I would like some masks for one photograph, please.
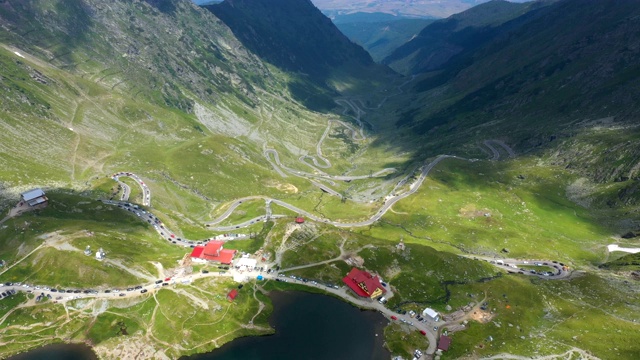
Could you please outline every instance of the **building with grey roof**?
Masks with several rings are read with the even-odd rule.
[[[21,200],[27,204],[32,207],[40,205],[44,205],[48,202],[48,198],[47,198],[45,193],[42,189],[38,188],[34,189],[28,191],[21,194]]]

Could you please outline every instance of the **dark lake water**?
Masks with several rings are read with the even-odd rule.
[[[270,296],[275,307],[269,321],[276,330],[275,335],[237,339],[211,352],[182,358],[184,360],[340,360],[390,360],[390,354],[383,346],[383,329],[389,321],[380,314],[372,311],[363,311],[333,297],[296,291],[272,292]],[[9,358],[11,360],[96,360],[97,358],[88,346],[75,344],[56,344],[47,346]]]
[[[270,296],[274,305],[274,311],[269,321],[276,330],[274,335],[258,337],[249,337],[237,339],[210,353],[191,356],[187,360],[304,360],[390,360],[390,354],[383,346],[383,329],[389,321],[380,314],[372,311],[363,311],[331,296],[292,291],[287,292],[272,292]]]
[[[8,358],[8,360],[97,360],[98,358],[88,345],[80,344],[52,344],[24,353]]]

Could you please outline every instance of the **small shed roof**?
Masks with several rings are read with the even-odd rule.
[[[438,349],[445,351],[447,351],[449,348],[451,344],[452,340],[450,337],[443,335],[442,335],[439,340],[438,343]]]
[[[236,298],[238,294],[238,290],[237,289],[233,289],[228,293],[227,298],[231,301],[232,301]]]
[[[45,195],[44,191],[42,189],[38,188],[37,189],[33,189],[23,193],[21,195],[24,201],[29,201],[34,199]]]

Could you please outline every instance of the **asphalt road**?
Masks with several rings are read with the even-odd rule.
[[[486,146],[486,147],[490,149],[492,153],[492,158],[489,160],[499,160],[500,156],[500,152],[491,144],[496,144],[503,148],[507,153],[510,158],[514,158],[516,156],[515,153],[507,144],[500,140],[487,140],[482,143]]]
[[[571,274],[571,270],[562,263],[557,261],[547,260],[534,260],[512,259],[501,259],[488,257],[469,255],[464,255],[465,257],[478,259],[486,261],[490,263],[496,267],[509,272],[529,276],[533,276],[547,280],[556,280],[568,278]],[[537,270],[536,269],[534,274],[530,269],[522,269],[521,266],[536,267],[543,269],[550,268],[554,270],[549,275],[549,271]]]
[[[359,180],[382,176],[398,171],[394,168],[386,168],[370,175],[353,176],[337,175],[329,175],[319,168],[326,169],[332,167],[331,162],[322,156],[322,145],[325,139],[328,135],[333,124],[336,123],[343,125],[350,130],[354,141],[361,141],[367,139],[365,138],[361,116],[365,112],[360,109],[351,101],[347,99],[339,99],[335,101],[344,107],[343,115],[347,116],[350,107],[356,115],[351,117],[357,122],[359,129],[355,129],[349,124],[340,120],[328,120],[328,124],[323,134],[316,145],[316,156],[306,155],[299,156],[299,161],[315,170],[315,174],[289,168],[281,163],[278,153],[275,149],[264,149],[264,155],[278,173],[283,177],[287,177],[285,171],[295,176],[306,178],[320,178],[328,180],[348,181]],[[307,162],[306,159],[311,159],[313,165]],[[319,159],[325,164],[320,164],[318,160]],[[270,157],[273,156],[273,161]]]
[[[67,289],[64,293],[57,289],[53,289],[48,286],[16,283],[12,284],[8,283],[0,284],[0,293],[12,290],[18,292],[30,292],[36,295],[50,295],[52,301],[61,302],[84,298],[101,299],[128,298],[150,295],[162,288],[168,287],[170,288],[177,284],[188,284],[198,279],[212,277],[234,277],[239,275],[249,278],[254,278],[260,275],[266,280],[273,280],[277,279],[323,290],[359,307],[379,311],[392,321],[399,321],[418,331],[424,331],[429,342],[426,355],[435,354],[439,330],[446,324],[426,318],[423,323],[407,315],[398,314],[377,301],[365,298],[356,298],[347,287],[342,286],[337,289],[324,284],[311,281],[302,281],[298,279],[293,279],[277,272],[241,271],[231,267],[223,272],[212,271],[208,273],[196,273],[169,278],[159,279],[155,282],[147,283],[120,289]],[[560,263],[546,260],[535,260],[501,259],[505,265],[495,263],[495,259],[484,257],[474,257],[486,261],[493,261],[493,265],[508,271],[517,272],[521,271],[507,265],[508,264],[517,266],[541,264],[555,269],[557,274],[547,276],[523,273],[532,276],[538,276],[544,279],[561,279],[569,276],[570,272],[564,269]],[[392,316],[398,319],[393,320]]]
[[[141,187],[143,198],[143,206],[150,206],[151,202],[151,191],[141,178],[134,174],[130,172],[119,172],[112,175],[112,179],[118,182],[123,188],[123,195],[120,199],[124,201],[128,201],[130,194],[130,187],[119,180],[120,177],[127,177],[131,178]]]
[[[432,169],[441,161],[448,158],[454,158],[473,161],[455,156],[447,155],[440,155],[430,163],[423,167],[419,176],[415,182],[411,184],[410,188],[407,192],[400,194],[387,196],[386,200],[379,210],[368,219],[356,222],[339,222],[318,216],[300,208],[280,200],[271,198],[264,196],[253,196],[237,199],[231,203],[225,212],[217,218],[204,224],[210,229],[216,231],[234,231],[254,224],[257,222],[266,220],[266,215],[260,216],[246,221],[242,223],[228,226],[215,226],[230,216],[237,207],[247,200],[263,199],[268,202],[276,204],[308,218],[314,221],[320,222],[343,228],[369,226],[377,221],[397,202],[415,193],[420,187]],[[331,189],[321,184],[315,183],[323,190],[329,192]],[[285,215],[271,215],[271,218],[278,218],[285,217]],[[343,196],[337,192],[333,191],[332,195]],[[276,151],[275,156],[276,162],[278,160]]]
[[[123,182],[116,180],[122,189],[121,201],[128,201],[130,196],[131,190],[129,186]]]
[[[53,289],[49,286],[17,283],[9,285],[1,284],[0,293],[11,290],[25,292],[30,292],[37,296],[42,294],[51,296],[51,301],[58,302],[65,302],[77,299],[124,299],[150,295],[162,288],[171,288],[178,284],[189,284],[198,279],[214,277],[233,277],[239,275],[254,278],[261,274],[264,279],[285,281],[323,290],[359,307],[378,311],[384,315],[392,321],[399,321],[404,320],[406,325],[425,332],[429,342],[428,354],[435,354],[437,335],[438,331],[432,328],[442,324],[431,320],[420,322],[407,315],[402,315],[395,312],[376,301],[366,298],[356,298],[346,287],[342,286],[337,289],[324,284],[311,281],[306,282],[292,279],[288,277],[280,276],[275,272],[271,273],[259,272],[255,270],[241,272],[232,267],[222,272],[197,273],[161,279],[156,282],[146,283],[127,288],[95,289],[65,289],[64,293],[57,289]],[[398,320],[391,320],[391,316],[395,316]]]
[[[271,213],[270,205],[274,203],[306,217],[312,220],[343,228],[368,226],[376,222],[397,202],[415,193],[421,186],[431,170],[444,159],[453,158],[476,161],[449,155],[441,155],[422,167],[420,174],[405,193],[397,194],[390,194],[376,213],[368,219],[362,221],[342,223],[323,218],[280,200],[259,196],[246,197],[233,201],[225,212],[216,219],[206,224],[210,229],[220,231],[232,231],[253,225],[257,222],[286,216]],[[126,289],[75,289],[71,292],[39,285],[11,284],[1,284],[0,293],[9,290],[31,292],[37,295],[50,295],[53,301],[67,301],[80,298],[102,298],[107,299],[146,296],[161,288],[181,283],[187,284],[198,279],[208,277],[232,277],[240,274],[236,269],[232,268],[223,273],[211,272],[207,274],[199,273],[164,279],[158,279],[158,283],[146,283]],[[428,354],[434,354],[436,349],[438,330],[437,326],[443,324],[428,320],[423,323],[411,318],[407,315],[397,314],[376,301],[354,297],[346,287],[336,289],[322,284],[295,280],[298,284],[322,289],[358,306],[379,311],[388,317],[394,317],[419,331],[424,331],[429,341]],[[204,244],[214,239],[193,240],[183,239],[177,236],[149,211],[127,201],[101,200],[106,204],[120,207],[152,225],[161,237],[175,245],[187,247]],[[283,169],[291,175],[312,179],[320,179],[330,181],[349,181],[381,176],[397,171],[394,168],[383,169],[371,175],[353,176],[328,175],[316,168],[319,175],[288,168],[281,163],[277,151],[273,149],[265,149],[264,155],[282,177],[288,176]],[[316,167],[325,168],[331,167],[331,163],[322,156],[321,145],[328,134],[333,122],[340,123],[352,131],[352,139],[357,140],[365,140],[361,115],[365,113],[349,99],[340,99],[335,101],[345,107],[344,114],[351,108],[356,114],[354,118],[361,129],[357,130],[348,124],[338,120],[331,120],[316,147],[317,158],[322,160],[325,164],[319,164],[315,156],[301,156],[300,161],[312,167],[305,159],[310,158]],[[215,226],[229,217],[237,207],[246,200],[262,199],[266,201],[266,214],[231,226]],[[143,206],[149,207],[151,202],[151,191],[141,178],[131,172],[119,172],[112,175],[112,179],[119,182],[123,189],[122,199],[129,199],[131,189],[118,178],[127,176],[135,180],[141,186],[143,197]],[[558,279],[568,277],[570,273],[557,264],[546,261],[540,261],[557,270],[558,274],[548,275],[535,275],[547,279]],[[332,195],[343,197],[336,191],[312,180],[314,184]],[[507,264],[515,266],[529,264],[526,260],[502,260]],[[513,272],[527,273],[510,266],[494,263],[494,265]],[[492,142],[504,147],[510,156],[516,156],[507,145],[497,140]],[[405,185],[409,177],[406,177],[397,184],[393,192]],[[276,279],[277,273],[261,274],[265,279]],[[484,142],[493,152],[495,157],[499,152],[488,143]],[[394,94],[384,98],[377,108],[385,101]],[[233,239],[238,237],[227,236],[222,239]],[[401,91],[401,87],[412,79],[397,87]],[[257,272],[250,274],[257,276]]]

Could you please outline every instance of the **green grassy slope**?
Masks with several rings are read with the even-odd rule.
[[[631,97],[633,93],[633,48],[622,51],[619,40],[610,44],[616,76],[599,75],[605,66],[591,66],[584,57],[606,38],[621,39],[636,26],[630,21],[603,26],[601,37],[578,43],[568,54],[583,59],[562,67],[552,58],[545,59],[540,39],[561,28],[553,13],[532,20],[532,29],[520,35],[531,42],[503,39],[504,53],[516,50],[529,55],[490,71],[490,62],[502,59],[485,47],[475,54],[477,61],[447,73],[422,75],[398,89],[405,80],[385,73],[366,78],[378,68],[332,67],[331,84],[321,86],[298,73],[286,73],[254,56],[218,18],[184,0],[167,2],[85,1],[0,2],[0,103],[0,183],[2,210],[14,205],[19,192],[32,187],[45,187],[51,199],[50,207],[6,221],[0,228],[0,258],[12,266],[1,279],[64,287],[121,287],[154,281],[164,269],[170,272],[190,249],[172,246],[136,217],[94,200],[112,196],[116,185],[108,176],[116,171],[129,170],[141,176],[152,191],[152,210],[169,227],[188,239],[212,236],[201,224],[220,215],[232,200],[256,194],[277,198],[333,220],[365,219],[375,213],[394,184],[436,154],[445,153],[481,159],[475,162],[449,158],[436,166],[418,192],[396,204],[379,222],[365,228],[337,230],[322,224],[307,224],[284,241],[292,219],[261,223],[246,230],[259,234],[255,239],[230,242],[227,247],[254,253],[263,246],[272,259],[281,250],[282,266],[301,266],[339,257],[335,261],[290,272],[309,278],[335,283],[352,267],[343,260],[349,256],[387,279],[398,294],[389,305],[416,310],[430,304],[440,310],[488,297],[496,322],[471,322],[466,330],[455,334],[450,357],[505,352],[523,355],[560,353],[575,347],[605,358],[608,351],[617,351],[616,357],[632,359],[637,350],[638,326],[630,320],[638,310],[635,285],[596,267],[607,259],[606,246],[618,232],[636,223],[637,148]],[[229,304],[223,296],[235,283],[210,280],[163,290],[152,297],[123,301],[75,300],[66,307],[52,302],[15,308],[25,297],[10,299],[11,310],[3,304],[4,355],[59,340],[91,341],[106,358],[129,358],[124,349],[141,349],[148,358],[160,350],[170,357],[210,350],[238,336],[270,333],[266,323],[270,303],[248,284],[236,303]],[[337,88],[366,110],[367,141],[354,141],[345,127],[335,125],[326,137],[322,152],[335,166],[329,173],[367,174],[389,166],[399,170],[383,178],[332,184],[348,197],[369,191],[373,200],[343,202],[296,176],[281,177],[265,157],[264,149],[278,149],[281,162],[297,171],[312,171],[298,157],[316,154],[316,145],[332,118],[355,124],[331,98]],[[491,265],[472,259],[474,254],[497,256],[506,247],[511,257],[558,259],[581,271],[569,281],[546,282],[518,275],[498,275]],[[488,161],[481,141],[497,137],[515,146],[520,157],[507,161]],[[225,225],[261,215],[263,200],[245,202]],[[608,113],[609,88],[627,121],[588,120]],[[406,352],[400,329],[388,330],[393,351]],[[100,262],[81,253],[87,245],[107,251],[107,261]],[[578,88],[593,101],[574,113]],[[613,18],[635,11],[617,4]],[[408,251],[398,253],[394,246],[402,238]],[[617,343],[617,350],[607,349],[599,339]],[[582,13],[574,13],[569,24],[577,24]],[[562,45],[578,39],[563,34]],[[527,46],[540,52],[539,58],[528,53]],[[274,206],[274,213],[296,214]],[[425,346],[411,336],[411,346]],[[580,183],[594,186],[586,193]],[[340,78],[351,69],[357,74]]]
[[[418,133],[431,140],[422,147],[425,152],[434,153],[456,151],[460,143],[477,143],[480,138],[502,138],[518,152],[539,154],[547,163],[566,167],[592,182],[598,190],[590,195],[588,201],[602,205],[610,201],[611,208],[637,205],[637,172],[638,154],[634,143],[637,139],[637,107],[632,100],[638,92],[636,80],[638,52],[632,49],[636,39],[628,36],[637,30],[637,24],[630,20],[639,9],[627,3],[600,3],[595,7],[587,9],[580,2],[565,0],[529,12],[494,29],[498,36],[475,50],[450,60],[440,70],[422,74],[414,87],[419,95],[405,101],[406,109],[400,113],[396,125],[405,129],[407,141]],[[613,187],[612,182],[622,183]]]

